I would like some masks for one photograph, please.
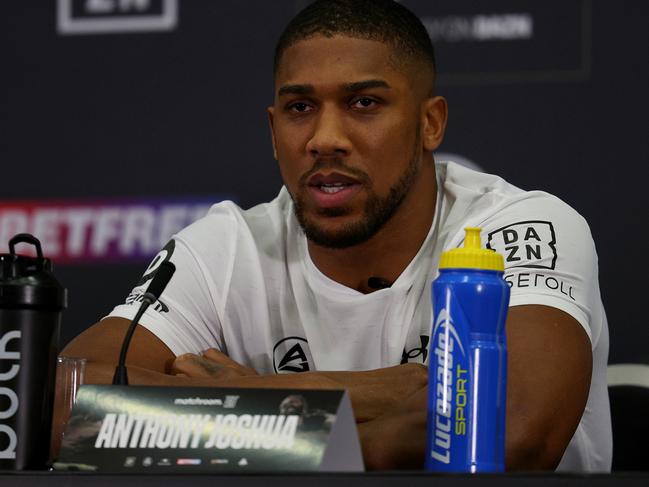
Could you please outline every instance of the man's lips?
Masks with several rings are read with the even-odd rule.
[[[350,176],[337,172],[332,172],[327,174],[319,172],[311,176],[307,181],[307,186],[322,186],[347,185],[360,184],[359,180]]]
[[[351,176],[336,172],[328,173],[318,172],[309,178],[307,182],[308,192],[313,199],[317,207],[324,208],[329,208],[338,207],[346,205],[361,188],[362,184],[359,180]]]

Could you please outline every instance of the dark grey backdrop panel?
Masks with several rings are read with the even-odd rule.
[[[265,110],[272,99],[272,51],[279,32],[304,0],[214,1],[180,0],[174,29],[149,32],[62,35],[57,32],[57,7],[66,2],[10,1],[3,6],[0,52],[1,67],[0,156],[3,168],[2,200],[21,198],[33,199],[232,194],[246,207],[274,197],[281,184],[271,153]],[[450,100],[450,123],[443,151],[461,155],[526,189],[545,189],[564,199],[588,219],[599,250],[601,287],[611,326],[613,362],[649,361],[649,333],[643,305],[646,300],[641,270],[645,260],[641,234],[647,207],[645,200],[648,161],[649,68],[647,62],[649,3],[630,0],[556,0],[428,1],[404,0],[425,22],[437,44],[440,77],[438,91]],[[71,290],[70,308],[65,316],[64,339],[69,339],[121,302],[144,268],[145,264],[60,266],[56,272]],[[83,20],[89,1],[69,0],[73,17]],[[150,13],[160,13],[168,1],[150,0]]]
[[[649,206],[646,201],[649,154],[649,95],[645,87],[649,85],[649,67],[646,62],[649,34],[641,19],[649,17],[649,4],[629,1],[539,1],[488,2],[493,12],[534,12],[535,25],[543,42],[529,48],[539,61],[538,68],[531,64],[516,77],[485,76],[485,81],[480,84],[480,76],[470,80],[453,79],[439,87],[450,103],[450,122],[444,149],[465,155],[479,163],[489,172],[494,172],[525,189],[543,189],[555,194],[574,207],[589,221],[600,259],[600,285],[610,324],[612,362],[638,361],[649,363],[649,323],[643,310],[646,299],[646,286],[641,276],[645,246],[635,242],[646,241],[648,232],[644,224]],[[582,51],[582,61],[565,64],[569,57],[560,59],[554,76],[547,72],[548,55],[539,53],[538,48],[557,53],[552,35],[560,37],[559,47],[571,52]],[[416,2],[419,15],[434,14],[436,4],[471,5],[474,13],[485,13],[485,2]],[[438,42],[440,72],[444,72],[446,46],[450,52],[455,46]],[[502,42],[493,48],[507,52],[506,43]],[[582,11],[581,22],[576,21],[576,6]],[[464,68],[473,62],[467,53]],[[478,58],[475,63],[483,70],[484,62]],[[574,42],[586,44],[575,49]],[[496,56],[494,50],[482,55]],[[457,69],[457,61],[447,63]],[[545,34],[549,22],[550,35]]]

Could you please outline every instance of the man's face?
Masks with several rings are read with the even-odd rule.
[[[275,153],[284,182],[294,200],[297,217],[310,241],[326,247],[342,248],[361,243],[372,237],[400,207],[417,177],[421,164],[423,150],[421,140],[421,103],[425,97],[409,70],[395,67],[392,47],[381,42],[340,36],[329,38],[318,36],[295,43],[284,51],[276,75],[276,94],[274,104],[269,110]]]
[[[289,415],[300,415],[306,412],[305,409],[305,399],[300,395],[292,395],[285,398],[281,403],[279,408],[280,414]]]

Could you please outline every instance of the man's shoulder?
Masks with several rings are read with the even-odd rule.
[[[575,209],[555,195],[539,190],[523,190],[499,176],[478,171],[450,162],[442,162],[437,165],[440,176],[440,187],[444,197],[453,201],[453,205],[463,212],[463,219],[477,226],[507,225],[515,220],[544,221],[551,219],[575,225],[580,229],[588,229],[586,221]]]
[[[469,195],[483,195],[496,193],[502,195],[513,196],[527,192],[497,175],[485,172],[476,167],[468,167],[452,161],[444,161],[436,162],[436,172],[438,176],[438,183],[443,190]]]
[[[196,242],[212,242],[217,245],[221,242],[252,238],[253,240],[266,239],[271,235],[276,239],[279,233],[285,230],[287,217],[290,213],[290,197],[283,187],[277,197],[270,202],[259,204],[248,209],[243,209],[232,201],[223,201],[213,205],[205,216],[187,227],[178,233],[175,238],[189,243]]]

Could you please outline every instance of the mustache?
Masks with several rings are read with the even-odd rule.
[[[337,170],[356,179],[361,183],[368,186],[371,186],[371,180],[368,174],[361,170],[345,164],[341,158],[329,158],[325,159],[318,159],[309,170],[300,177],[299,181],[299,185],[304,188],[307,184],[307,181],[315,174],[326,169],[333,170]]]

